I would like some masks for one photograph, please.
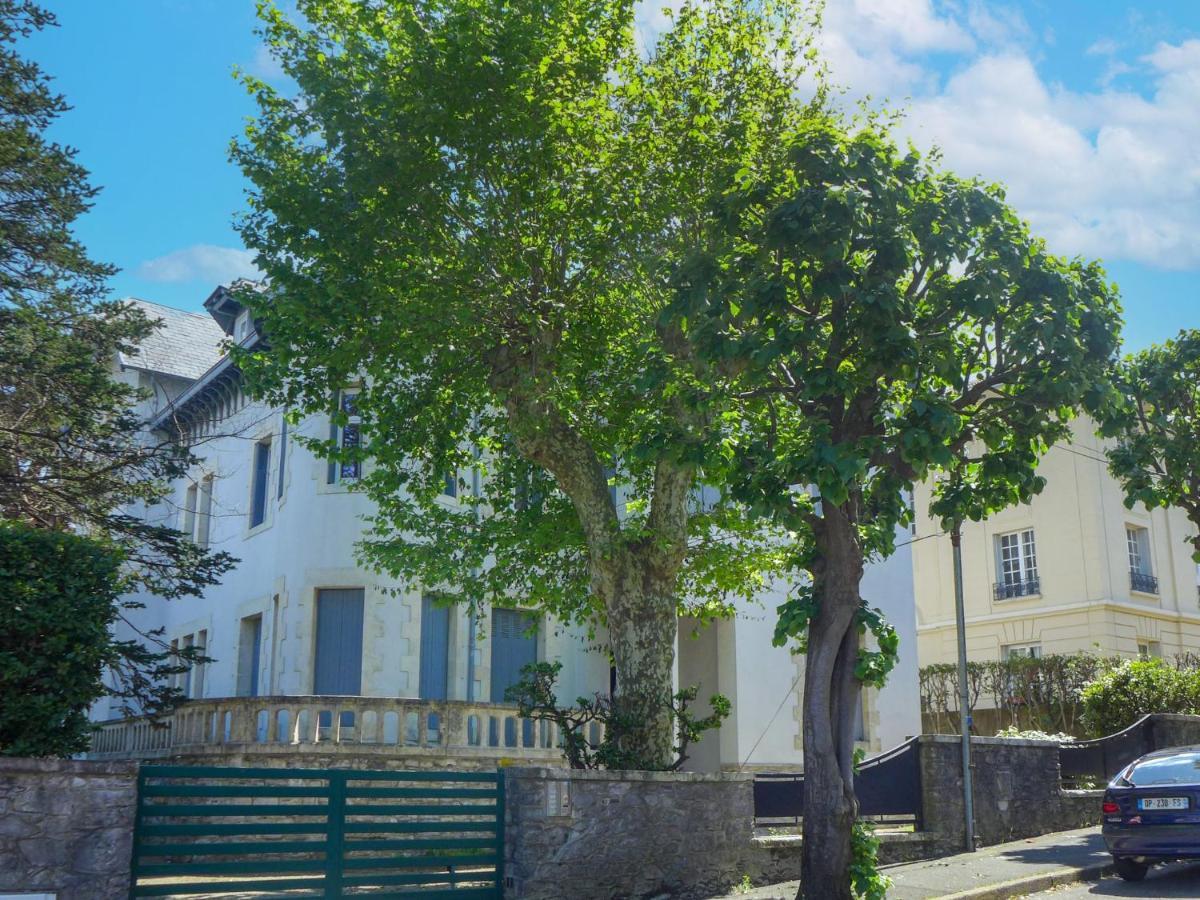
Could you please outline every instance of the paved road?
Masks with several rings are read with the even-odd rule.
[[[1068,886],[1029,896],[1027,900],[1091,900],[1110,897],[1125,898],[1200,898],[1200,864],[1175,864],[1152,868],[1144,881],[1139,883],[1125,882],[1114,876],[1109,876],[1097,882]]]

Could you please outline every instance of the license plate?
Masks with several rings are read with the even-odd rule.
[[[1138,808],[1142,810],[1183,810],[1188,809],[1189,805],[1188,797],[1165,797],[1163,798],[1144,798],[1138,800]]]

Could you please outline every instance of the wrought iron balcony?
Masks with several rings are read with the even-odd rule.
[[[1138,592],[1158,595],[1159,591],[1158,581],[1156,577],[1148,574],[1130,570],[1130,577],[1131,589]]]
[[[994,584],[994,600],[1014,599],[1023,597],[1034,596],[1040,593],[1040,579],[1034,578],[1019,582],[1007,582]]]

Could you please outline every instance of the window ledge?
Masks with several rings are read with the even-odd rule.
[[[1033,600],[1040,600],[1043,596],[1041,592],[1036,593],[1027,594],[1010,597],[998,598],[993,598],[994,603],[1006,604],[1010,603]]]

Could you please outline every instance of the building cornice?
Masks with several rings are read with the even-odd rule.
[[[1200,615],[1165,609],[1109,598],[1049,606],[1040,606],[978,616],[968,616],[966,626],[1041,618],[1084,611],[1110,610],[1140,615],[1167,621],[1185,622],[1200,625]],[[917,626],[917,634],[956,629],[956,624],[953,619],[949,619]]]

